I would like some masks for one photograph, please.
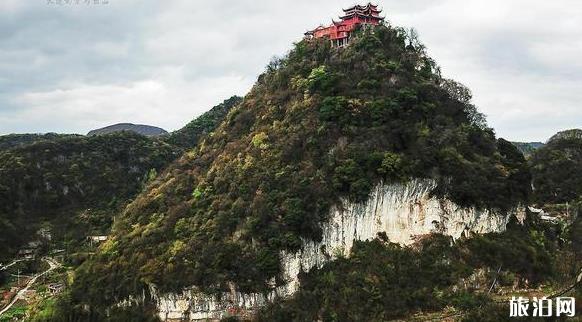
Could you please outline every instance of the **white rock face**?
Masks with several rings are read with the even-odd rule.
[[[456,239],[469,232],[482,233],[504,231],[509,216],[468,208],[461,208],[449,200],[439,199],[430,195],[437,185],[434,180],[417,179],[403,184],[379,185],[374,189],[367,202],[355,204],[346,201],[331,210],[329,221],[323,226],[323,239],[320,243],[304,239],[302,251],[295,253],[281,253],[284,276],[288,283],[275,289],[269,294],[242,294],[233,286],[230,292],[224,293],[221,298],[209,297],[192,290],[186,290],[181,294],[159,294],[152,288],[151,292],[157,304],[160,318],[164,321],[181,320],[211,320],[255,310],[278,297],[285,297],[294,293],[299,288],[298,274],[302,271],[308,271],[314,267],[320,267],[326,262],[341,254],[348,256],[355,240],[372,240],[381,232],[385,232],[391,241],[405,245],[411,244],[416,236],[437,232],[449,235]]]

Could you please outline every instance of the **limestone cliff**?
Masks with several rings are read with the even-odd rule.
[[[508,214],[499,214],[486,210],[480,210],[473,208],[461,208],[449,200],[438,198],[430,194],[437,186],[435,180],[423,179],[416,179],[406,183],[398,184],[381,184],[375,187],[367,202],[354,204],[346,201],[331,210],[330,217],[323,230],[323,240],[319,242],[304,240],[302,250],[296,253],[281,253],[281,259],[284,274],[287,284],[276,288],[269,294],[241,294],[233,284],[230,292],[222,294],[221,298],[205,296],[192,289],[186,290],[181,294],[158,294],[153,285],[151,290],[162,320],[185,319],[193,320],[208,319],[217,319],[234,314],[242,314],[253,310],[278,297],[284,297],[293,294],[299,286],[298,275],[301,271],[307,271],[314,267],[318,267],[340,255],[348,256],[354,240],[367,240],[375,238],[379,232],[385,232],[391,241],[405,245],[413,242],[416,236],[437,232],[457,238],[468,232],[482,233],[504,231],[507,222]]]

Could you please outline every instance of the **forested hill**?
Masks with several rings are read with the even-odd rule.
[[[180,156],[183,149],[195,146],[201,138],[209,133],[221,122],[236,99],[231,98],[193,121],[183,129],[161,138],[153,138],[126,131],[90,136],[59,134],[17,134],[0,136],[0,263],[14,255],[22,244],[37,238],[35,234],[41,224],[48,223],[55,236],[70,243],[84,239],[88,233],[108,233],[114,215],[167,165]],[[57,226],[66,226],[63,231],[58,231]]]
[[[40,141],[51,141],[66,137],[79,136],[71,134],[64,134],[49,133],[45,134],[14,134],[4,135],[0,136],[0,151],[10,148],[17,147],[29,144]]]
[[[21,243],[35,237],[34,233],[42,220],[60,219],[64,220],[75,215],[75,209],[83,209],[93,207],[107,208],[112,211],[126,199],[135,195],[148,179],[148,175],[160,170],[176,157],[174,149],[169,145],[159,141],[153,141],[141,135],[125,132],[116,134],[91,137],[72,136],[51,140],[44,140],[6,150],[0,152],[0,254],[7,255],[13,254]]]
[[[569,129],[571,130],[567,130],[561,131],[552,136],[548,141],[548,143],[550,143],[558,141],[562,141],[579,142],[579,140],[582,140],[582,129]]]
[[[203,114],[193,120],[182,128],[171,133],[164,141],[184,149],[187,149],[195,147],[200,139],[214,130],[223,120],[232,108],[241,102],[242,98],[237,96],[232,96]]]
[[[332,48],[327,41],[300,41],[285,58],[271,62],[242,102],[234,107],[216,131],[174,163],[128,206],[114,227],[113,236],[93,259],[85,263],[77,272],[67,308],[69,315],[104,319],[102,312],[130,296],[147,292],[150,283],[162,291],[177,291],[193,285],[208,293],[226,291],[233,282],[244,292],[265,292],[280,283],[280,250],[299,250],[302,238],[317,240],[321,238],[321,226],[331,207],[343,198],[355,201],[365,201],[373,186],[381,182],[399,182],[415,178],[433,178],[439,182],[435,195],[451,199],[460,205],[505,211],[525,202],[529,194],[529,174],[522,154],[509,142],[497,139],[470,101],[470,92],[460,84],[442,77],[437,66],[418,41],[399,28],[381,26],[360,33],[347,48]],[[90,310],[74,310],[83,307]]]
[[[545,146],[535,151],[530,160],[533,177],[533,181],[535,201],[541,206],[545,204],[578,203],[582,210],[582,130],[578,129],[574,129],[560,132],[550,138]]]

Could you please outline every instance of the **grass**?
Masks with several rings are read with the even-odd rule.
[[[16,318],[21,318],[25,316],[27,309],[25,306],[16,306],[14,307],[13,307],[2,315],[1,317],[0,315],[0,322],[6,322],[14,320]]]
[[[50,297],[43,300],[34,306],[32,308],[32,316],[34,317],[32,321],[44,321],[49,319],[53,317],[55,312],[56,298]]]

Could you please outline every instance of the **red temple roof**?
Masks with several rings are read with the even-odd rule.
[[[332,19],[332,24],[326,27],[324,26],[320,26],[305,33],[306,36],[316,38],[326,37],[341,46],[346,44],[351,32],[359,25],[379,25],[384,19],[384,17],[380,17],[381,10],[378,10],[376,5],[369,3],[366,5],[356,5],[347,9],[343,9],[344,15],[340,17],[341,21],[337,22]]]
[[[365,6],[356,5],[347,9],[341,9],[345,12],[345,16],[356,14],[365,15],[369,15],[378,16],[378,15],[381,11],[382,10],[378,10],[376,5],[371,5],[373,4],[369,3]]]
[[[372,3],[368,3],[368,4],[364,6],[360,5],[355,5],[347,9],[341,9],[345,12],[347,12],[353,10],[361,10],[372,9],[379,12],[382,10],[377,10],[377,5],[373,5]]]

